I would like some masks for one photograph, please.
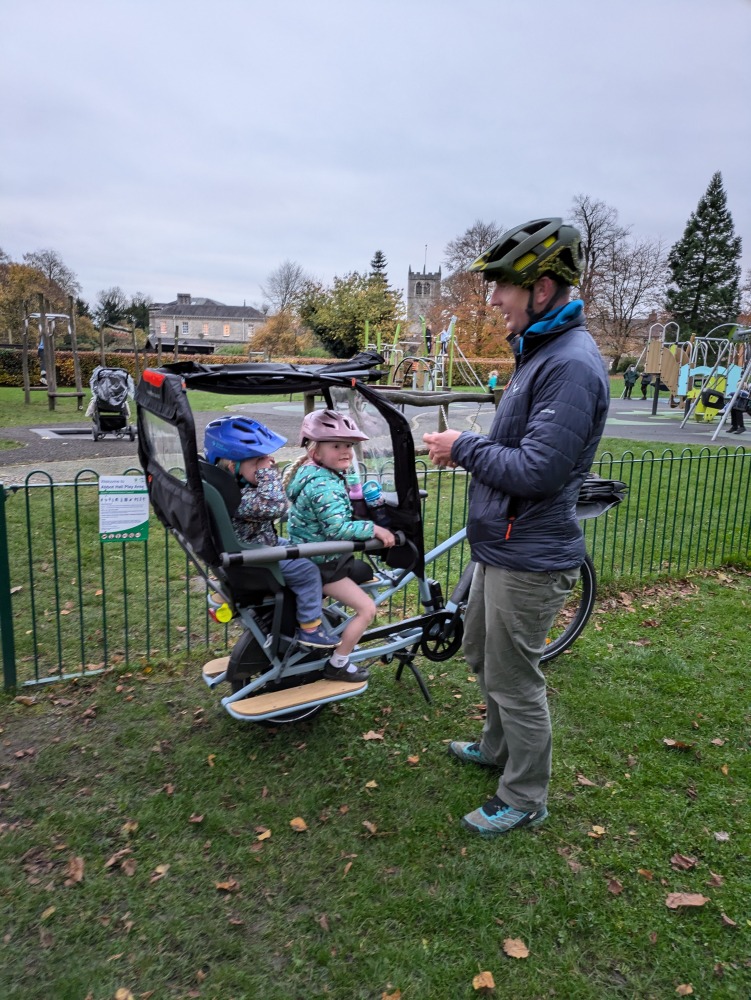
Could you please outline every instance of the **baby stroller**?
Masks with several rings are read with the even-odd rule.
[[[92,391],[92,398],[85,414],[91,417],[93,422],[92,436],[95,442],[110,432],[120,439],[127,435],[131,441],[135,440],[136,433],[134,427],[130,425],[130,409],[127,397],[134,398],[134,383],[126,369],[98,366],[94,369],[89,383]]]

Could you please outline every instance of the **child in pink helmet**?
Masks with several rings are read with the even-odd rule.
[[[288,533],[292,543],[331,541],[379,539],[387,548],[395,545],[394,535],[387,529],[368,520],[355,520],[347,489],[346,476],[352,463],[354,443],[369,439],[349,416],[334,410],[327,409],[311,412],[303,420],[300,443],[308,452],[285,472],[284,483],[292,505],[289,512]],[[355,614],[342,633],[340,645],[325,666],[324,677],[360,683],[368,678],[368,671],[351,663],[348,656],[375,616],[375,603],[356,583],[358,563],[353,559],[343,560],[318,557],[325,594],[352,608]]]

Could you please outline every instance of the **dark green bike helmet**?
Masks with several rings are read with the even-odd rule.
[[[574,226],[564,225],[561,217],[529,221],[507,232],[469,266],[469,271],[482,273],[485,280],[512,284],[531,289],[536,280],[545,274],[551,273],[569,285],[578,285],[583,267],[583,254],[581,248],[581,234]]]

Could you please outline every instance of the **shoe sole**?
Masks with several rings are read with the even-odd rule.
[[[302,639],[297,639],[298,644],[311,649],[322,649],[320,650],[336,648],[341,644],[341,639],[334,643],[327,643],[325,644],[308,642]]]

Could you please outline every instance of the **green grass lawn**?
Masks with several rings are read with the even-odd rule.
[[[377,666],[367,694],[335,706],[307,724],[274,730],[234,723],[198,679],[198,666],[161,663],[34,692],[32,704],[1,700],[2,753],[0,840],[2,911],[0,995],[8,1000],[134,997],[293,1000],[306,998],[452,1000],[477,996],[471,981],[481,970],[493,973],[498,998],[670,998],[688,984],[696,997],[747,999],[751,990],[751,847],[748,647],[751,640],[751,572],[727,568],[633,591],[609,593],[576,648],[547,667],[555,743],[549,821],[538,831],[486,842],[462,830],[459,818],[495,791],[494,774],[448,758],[446,741],[475,736],[480,726],[479,694],[461,658],[424,667],[435,702],[427,706],[408,677],[396,685],[391,667]],[[700,894],[703,905],[671,909],[665,902],[672,893]],[[507,939],[522,939],[529,957],[510,958],[502,950]]]
[[[57,399],[55,411],[49,411],[47,394],[40,392],[32,392],[29,405],[25,405],[23,388],[0,387],[0,427],[37,426],[56,424],[68,424],[80,422],[90,423],[90,418],[85,417],[85,410],[91,397],[87,386],[82,410],[77,410],[77,402],[75,398]],[[276,402],[288,400],[290,395],[222,395],[208,392],[190,391],[189,400],[194,411],[201,412],[220,410],[241,404],[269,401]],[[135,422],[135,410],[132,418]]]

